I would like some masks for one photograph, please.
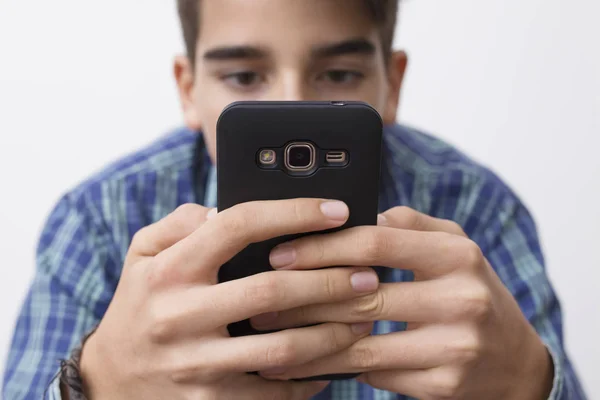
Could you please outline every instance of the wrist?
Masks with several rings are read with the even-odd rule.
[[[100,359],[101,353],[98,348],[96,334],[92,334],[85,343],[82,348],[80,366],[80,371],[82,379],[82,384],[85,395],[88,400],[95,400],[107,398],[107,393],[104,388],[109,388],[110,384],[104,374],[104,372],[112,368]]]
[[[551,392],[554,379],[554,366],[552,358],[547,348],[536,333],[531,350],[531,351],[524,354],[531,354],[523,362],[525,366],[525,372],[521,378],[522,385],[518,385],[522,388],[515,398],[526,400],[544,400],[548,399]]]

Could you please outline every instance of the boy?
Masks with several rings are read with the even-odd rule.
[[[112,166],[65,195],[50,216],[39,242],[37,273],[18,320],[3,387],[6,399],[38,398],[42,393],[49,398],[130,399],[306,399],[397,398],[576,399],[584,396],[563,347],[560,308],[544,270],[542,254],[531,216],[510,189],[491,173],[439,140],[394,123],[407,57],[391,50],[397,4],[394,0],[178,0],[188,56],[177,58],[174,69],[187,127]],[[289,233],[322,230],[342,225],[349,215],[346,205],[328,198],[246,203],[218,214],[214,207],[216,121],[222,109],[234,100],[362,100],[374,106],[386,122],[379,225],[299,240],[276,248],[270,258],[276,271],[217,285],[217,268],[250,243]],[[277,333],[230,339],[226,324],[250,317],[258,329],[290,328]],[[360,372],[358,379],[335,382],[298,382],[292,379],[306,376]],[[379,277],[369,266],[387,267]],[[333,265],[351,265],[355,267],[321,269]]]

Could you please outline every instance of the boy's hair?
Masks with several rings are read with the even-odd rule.
[[[395,29],[396,25],[399,0],[362,0],[370,11],[372,17],[379,27],[382,46],[386,61],[391,54]],[[199,0],[177,0],[178,10],[188,57],[193,64],[195,60],[195,55],[196,44],[199,36],[200,10]]]

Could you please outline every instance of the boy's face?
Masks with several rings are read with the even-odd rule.
[[[406,63],[405,53],[394,53],[386,67],[378,28],[361,0],[201,0],[200,32],[194,69],[185,57],[179,57],[174,66],[186,123],[192,130],[203,130],[209,152],[214,161],[216,152],[216,123],[223,108],[235,100],[359,100],[369,103],[378,110],[387,124],[396,120],[399,93]]]

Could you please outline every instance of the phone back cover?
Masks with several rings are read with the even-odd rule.
[[[342,106],[329,103],[255,102],[232,103],[220,116],[217,131],[217,198],[218,210],[222,211],[237,204],[257,200],[273,200],[305,197],[342,200],[350,207],[350,217],[346,224],[340,228],[326,232],[362,225],[376,225],[377,219],[382,133],[382,122],[378,113],[368,105],[358,102],[347,102]],[[342,168],[321,168],[311,176],[297,177],[280,170],[264,170],[257,166],[256,155],[261,148],[282,147],[290,141],[313,141],[320,149],[343,149],[349,153],[349,164]],[[219,281],[224,282],[271,270],[268,253],[277,245],[304,235],[292,235],[250,245],[222,266],[219,273]],[[257,334],[247,320],[228,326],[231,336]]]

